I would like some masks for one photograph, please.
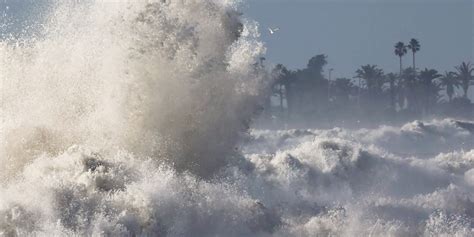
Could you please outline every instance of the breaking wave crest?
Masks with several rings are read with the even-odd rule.
[[[235,1],[215,0],[163,1],[116,1],[112,3],[98,0],[76,3],[45,4],[33,32],[7,37],[0,44],[0,76],[2,93],[0,139],[0,235],[13,236],[316,236],[473,236],[474,214],[473,191],[474,179],[474,122],[451,120],[417,121],[398,127],[382,126],[376,129],[287,130],[283,131],[252,130],[245,134],[265,86],[267,76],[256,63],[265,48],[258,40],[257,24],[245,19],[238,13]]]
[[[274,207],[285,226],[274,236],[470,236],[474,234],[474,195],[472,191],[474,162],[473,151],[474,123],[449,119],[427,122],[417,121],[398,127],[382,126],[376,129],[353,130],[338,128],[327,130],[302,130],[270,131],[254,130],[245,147],[246,158],[252,163],[251,185],[246,188],[255,188],[258,197],[269,207]]]
[[[224,158],[231,155],[239,132],[244,131],[255,109],[254,105],[262,85],[264,74],[254,64],[265,49],[257,39],[256,24],[242,19],[232,1],[132,1],[89,1],[82,4],[62,1],[46,8],[53,13],[43,17],[42,30],[29,37],[5,39],[0,45],[2,86],[2,147],[1,152],[2,178],[14,175],[27,163],[45,152],[50,155],[58,155],[70,146],[80,144],[102,153],[121,148],[140,156],[166,160],[178,170],[187,170],[206,178],[229,162]]]

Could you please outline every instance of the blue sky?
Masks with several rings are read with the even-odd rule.
[[[308,59],[317,54],[325,53],[329,56],[329,66],[334,68],[336,77],[352,77],[355,71],[360,65],[369,64],[377,64],[388,72],[398,72],[398,59],[393,53],[393,45],[399,41],[407,42],[413,37],[420,40],[422,48],[417,57],[417,68],[435,68],[441,71],[454,69],[453,67],[463,61],[474,61],[474,39],[473,0],[326,0],[247,0],[243,8],[244,14],[260,23],[262,34],[262,40],[266,43],[268,50],[266,57],[270,63],[282,63],[291,68],[301,68],[306,66]],[[281,30],[278,34],[271,36],[266,29],[270,26],[279,26]],[[404,58],[404,65],[411,65],[411,56]]]
[[[246,17],[256,20],[261,24],[262,38],[268,49],[266,56],[270,64],[282,63],[293,69],[305,67],[309,58],[317,54],[325,54],[329,56],[329,67],[334,68],[334,77],[352,77],[355,71],[359,66],[367,64],[374,64],[378,65],[388,72],[398,72],[398,59],[393,53],[393,45],[399,41],[407,42],[413,37],[420,40],[422,48],[417,57],[417,64],[419,68],[434,68],[440,71],[454,70],[454,66],[464,61],[474,61],[474,4],[474,0],[243,0],[243,11]],[[28,15],[33,1],[0,0],[0,6],[6,2],[13,7],[10,11],[15,12],[17,18]],[[268,34],[267,27],[279,26],[282,30],[272,36]],[[404,65],[411,65],[411,58],[408,54],[404,59]]]

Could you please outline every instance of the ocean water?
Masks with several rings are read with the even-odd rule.
[[[257,63],[266,50],[258,38],[258,23],[243,17],[239,12],[240,1],[224,0],[152,1],[139,1],[47,1],[34,3],[29,17],[20,24],[23,30],[6,34],[19,25],[8,12],[13,10],[2,5],[0,53],[0,236],[473,236],[474,122],[445,119],[411,122],[399,127],[385,126],[369,129],[349,129],[345,128],[271,131],[252,128],[251,122],[259,113],[261,100],[272,77]]]

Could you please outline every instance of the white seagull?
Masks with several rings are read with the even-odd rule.
[[[268,28],[269,31],[271,35],[275,34],[276,32],[280,30],[281,29],[277,27],[275,28]]]

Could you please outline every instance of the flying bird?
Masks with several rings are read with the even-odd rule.
[[[277,27],[275,28],[268,28],[270,34],[272,35],[276,33],[276,32],[280,30],[281,29]]]

